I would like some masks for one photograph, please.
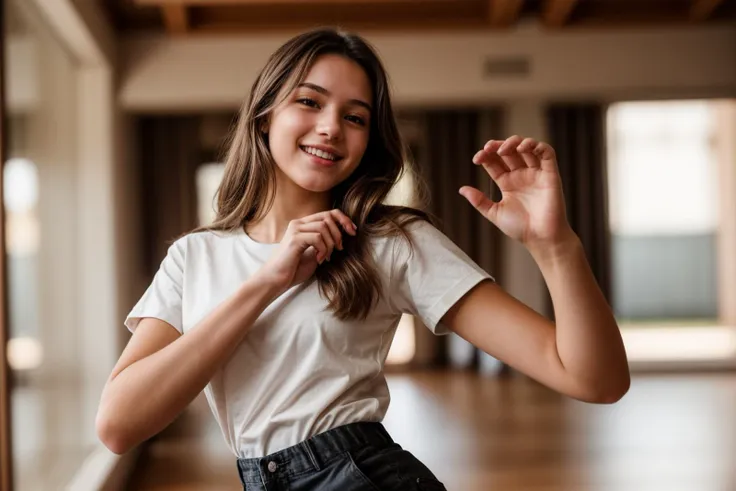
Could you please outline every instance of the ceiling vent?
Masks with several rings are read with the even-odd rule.
[[[516,78],[525,77],[529,75],[530,71],[530,62],[528,58],[524,57],[508,57],[506,58],[489,58],[484,61],[483,66],[483,74],[484,78],[507,78],[511,77]]]

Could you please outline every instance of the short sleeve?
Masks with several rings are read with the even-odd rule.
[[[433,333],[440,335],[450,333],[446,326],[441,325],[439,321],[450,308],[477,284],[486,279],[495,281],[493,277],[479,266],[445,235],[426,221],[412,223],[406,229],[412,239],[412,244],[399,235],[395,240],[394,245],[392,272],[390,283],[391,303],[403,313],[409,313],[419,318]]]
[[[182,305],[184,266],[186,247],[186,237],[178,240],[169,247],[168,251],[150,285],[125,319],[125,325],[132,333],[143,318],[150,317],[159,319],[166,322],[183,334],[182,319]]]

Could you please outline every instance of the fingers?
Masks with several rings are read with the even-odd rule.
[[[329,225],[324,221],[319,222],[312,222],[300,225],[298,231],[299,234],[305,234],[314,239],[314,234],[321,236],[321,243],[325,247],[318,247],[315,245],[319,252],[317,259],[320,263],[325,257],[328,261],[334,249],[340,243],[341,239],[340,236],[336,239],[333,235]],[[308,242],[313,246],[312,242]]]
[[[477,189],[469,186],[463,186],[458,192],[469,201],[473,207],[477,209],[483,215],[490,219],[491,217],[493,208],[495,204],[494,202],[486,197],[484,193]]]
[[[495,180],[502,175],[510,170],[505,164],[503,160],[497,153],[497,150],[504,141],[490,140],[481,150],[476,153],[472,160],[473,163],[482,165],[491,178]]]
[[[503,160],[508,168],[512,171],[526,167],[525,162],[519,154],[517,148],[522,142],[522,138],[516,135],[515,135],[505,140],[498,150],[497,153]]]
[[[318,231],[321,233],[326,233],[326,238],[335,247],[339,250],[343,250],[342,239],[342,235],[335,220],[330,217],[326,217],[320,221],[310,222],[300,226],[300,230],[311,231]]]
[[[517,146],[516,150],[521,156],[525,163],[527,167],[534,168],[538,168],[541,166],[540,162],[538,158],[534,152],[537,147],[538,143],[532,138],[526,138]]]
[[[302,223],[306,223],[328,219],[332,220],[340,224],[345,231],[352,235],[356,235],[357,231],[357,226],[352,222],[348,216],[338,209],[333,209],[304,217],[299,221]]]
[[[307,252],[311,246],[316,252],[315,257],[318,263],[322,263],[325,258],[329,256],[330,250],[324,239],[323,233],[315,232],[300,232],[294,236],[294,243],[302,250]]]
[[[343,238],[338,224],[347,232],[352,235],[357,235],[357,228],[353,222],[340,210],[335,209],[305,217],[298,221],[297,229],[299,233],[320,234],[324,249],[314,246],[318,250],[317,259],[320,264],[325,258],[329,261],[335,248],[339,250],[343,250]],[[314,240],[314,236],[309,235]]]
[[[536,145],[532,151],[535,156],[539,159],[542,170],[557,172],[557,160],[556,153],[552,146],[543,142],[541,142]]]
[[[473,163],[482,165],[493,179],[496,180],[505,173],[520,169],[533,168],[548,170],[556,169],[556,158],[554,150],[548,143],[539,142],[532,138],[521,138],[517,134],[505,140],[489,140],[481,150],[477,152],[473,158]]]

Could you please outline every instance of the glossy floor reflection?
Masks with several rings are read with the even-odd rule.
[[[396,441],[422,459],[451,490],[538,491],[728,491],[736,489],[736,374],[652,375],[635,377],[631,391],[621,402],[611,406],[590,405],[566,399],[522,377],[490,378],[464,372],[435,372],[389,375],[392,403],[384,423]],[[128,489],[136,490],[242,490],[235,471],[234,457],[229,453],[203,399],[198,399],[191,409],[152,444]]]

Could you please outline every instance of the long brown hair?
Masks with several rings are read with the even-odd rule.
[[[216,218],[212,224],[195,230],[232,231],[262,219],[273,204],[276,190],[275,165],[262,130],[271,112],[302,81],[317,58],[327,54],[338,54],[356,62],[363,68],[371,84],[374,101],[370,124],[369,140],[360,164],[350,176],[331,190],[332,208],[340,209],[357,224],[359,234],[355,237],[344,234],[344,251],[334,250],[331,260],[318,267],[315,274],[320,293],[329,300],[329,308],[340,320],[365,319],[380,295],[381,285],[368,243],[371,237],[399,234],[412,243],[403,227],[417,220],[435,221],[427,213],[417,208],[383,204],[387,194],[403,174],[410,170],[391,104],[386,74],[381,62],[369,44],[359,36],[332,29],[319,29],[298,35],[287,42],[273,53],[255,81],[229,137],[224,175],[217,192]],[[420,180],[416,180],[420,200],[426,197]]]

